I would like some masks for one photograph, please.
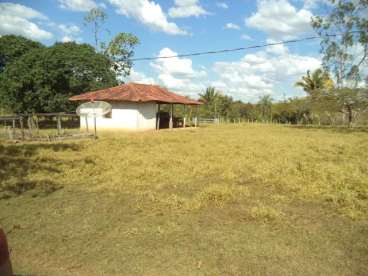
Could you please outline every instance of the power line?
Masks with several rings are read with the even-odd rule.
[[[133,62],[138,61],[145,61],[163,59],[178,58],[194,56],[217,54],[232,52],[242,51],[251,49],[262,48],[272,46],[287,44],[302,42],[311,40],[320,39],[320,36],[309,36],[311,37],[307,37],[299,39],[287,40],[278,42],[270,43],[266,43],[262,44],[236,48],[210,51],[198,52],[183,54],[181,54],[166,56],[149,57],[133,58],[129,60]],[[330,37],[334,37],[339,36],[345,34],[327,34],[326,36]],[[353,32],[348,32],[351,33],[357,33],[360,31],[351,31]]]

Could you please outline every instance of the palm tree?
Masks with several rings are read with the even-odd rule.
[[[296,82],[295,85],[301,87],[307,94],[312,95],[314,91],[316,91],[320,89],[328,89],[333,88],[333,82],[328,73],[323,71],[322,69],[317,69],[312,73],[308,70],[306,76],[303,76],[301,80]]]
[[[204,102],[206,106],[207,113],[209,113],[205,115],[210,116],[217,117],[218,114],[217,113],[219,97],[220,96],[219,92],[217,92],[215,88],[210,86],[211,87],[208,87],[204,93],[200,94],[199,93],[200,99],[200,100]]]
[[[201,94],[199,94],[201,100],[207,103],[211,103],[214,102],[218,95],[218,94],[215,88],[210,86],[211,87],[207,87],[205,92]]]

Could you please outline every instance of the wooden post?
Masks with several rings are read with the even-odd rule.
[[[184,103],[184,111],[183,124],[183,128],[187,127],[186,126],[186,106]]]
[[[31,119],[32,121],[31,115],[28,115],[27,122],[30,135],[30,137],[34,136],[32,134],[32,126]]]
[[[171,104],[170,112],[170,116],[169,127],[171,130],[173,127],[173,104]]]
[[[19,119],[20,126],[21,130],[21,135],[23,141],[25,137],[24,136],[24,129],[23,120],[23,116],[20,116]]]
[[[59,113],[57,116],[57,126],[58,136],[62,135],[61,134],[61,118]]]
[[[13,130],[12,128],[13,134],[13,140],[15,138],[16,134],[15,128],[16,126],[15,118],[13,118],[12,122],[12,126]]]
[[[35,123],[37,135],[39,134],[39,120],[37,115],[34,116],[36,116],[35,119],[36,117]]]
[[[156,130],[159,130],[160,128],[160,103],[158,103],[157,113],[156,118]]]
[[[197,128],[198,124],[198,104],[196,107],[195,122],[195,128]]]
[[[88,121],[88,115],[85,115],[85,121],[86,127],[86,131],[89,132]]]
[[[97,132],[96,119],[96,115],[94,115],[94,138],[97,139]]]

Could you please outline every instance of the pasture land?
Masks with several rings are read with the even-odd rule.
[[[368,132],[342,129],[311,129],[282,126],[242,124],[213,126],[194,129],[137,133],[106,133],[100,139],[58,143],[30,143],[24,144],[0,143],[0,224],[8,234],[14,270],[19,275],[367,275],[368,264]]]

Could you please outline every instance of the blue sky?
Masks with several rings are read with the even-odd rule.
[[[56,41],[74,41],[93,44],[93,36],[90,27],[83,24],[83,18],[90,8],[99,7],[108,14],[104,28],[110,29],[111,35],[104,33],[102,38],[107,41],[118,32],[130,32],[138,36],[141,42],[135,52],[135,57],[146,57],[241,47],[314,35],[309,23],[311,16],[319,14],[329,8],[326,0],[212,0],[52,0],[0,1],[0,35],[9,34],[19,34],[51,46]],[[153,61],[141,61],[135,63],[130,77],[125,80],[130,81],[159,84],[179,93],[195,97],[209,85],[215,86],[225,94],[244,101],[255,101],[264,94],[270,94],[275,100],[287,97],[302,96],[303,92],[292,84],[309,69],[320,67],[319,41],[313,41],[292,45],[280,46],[216,55]]]

